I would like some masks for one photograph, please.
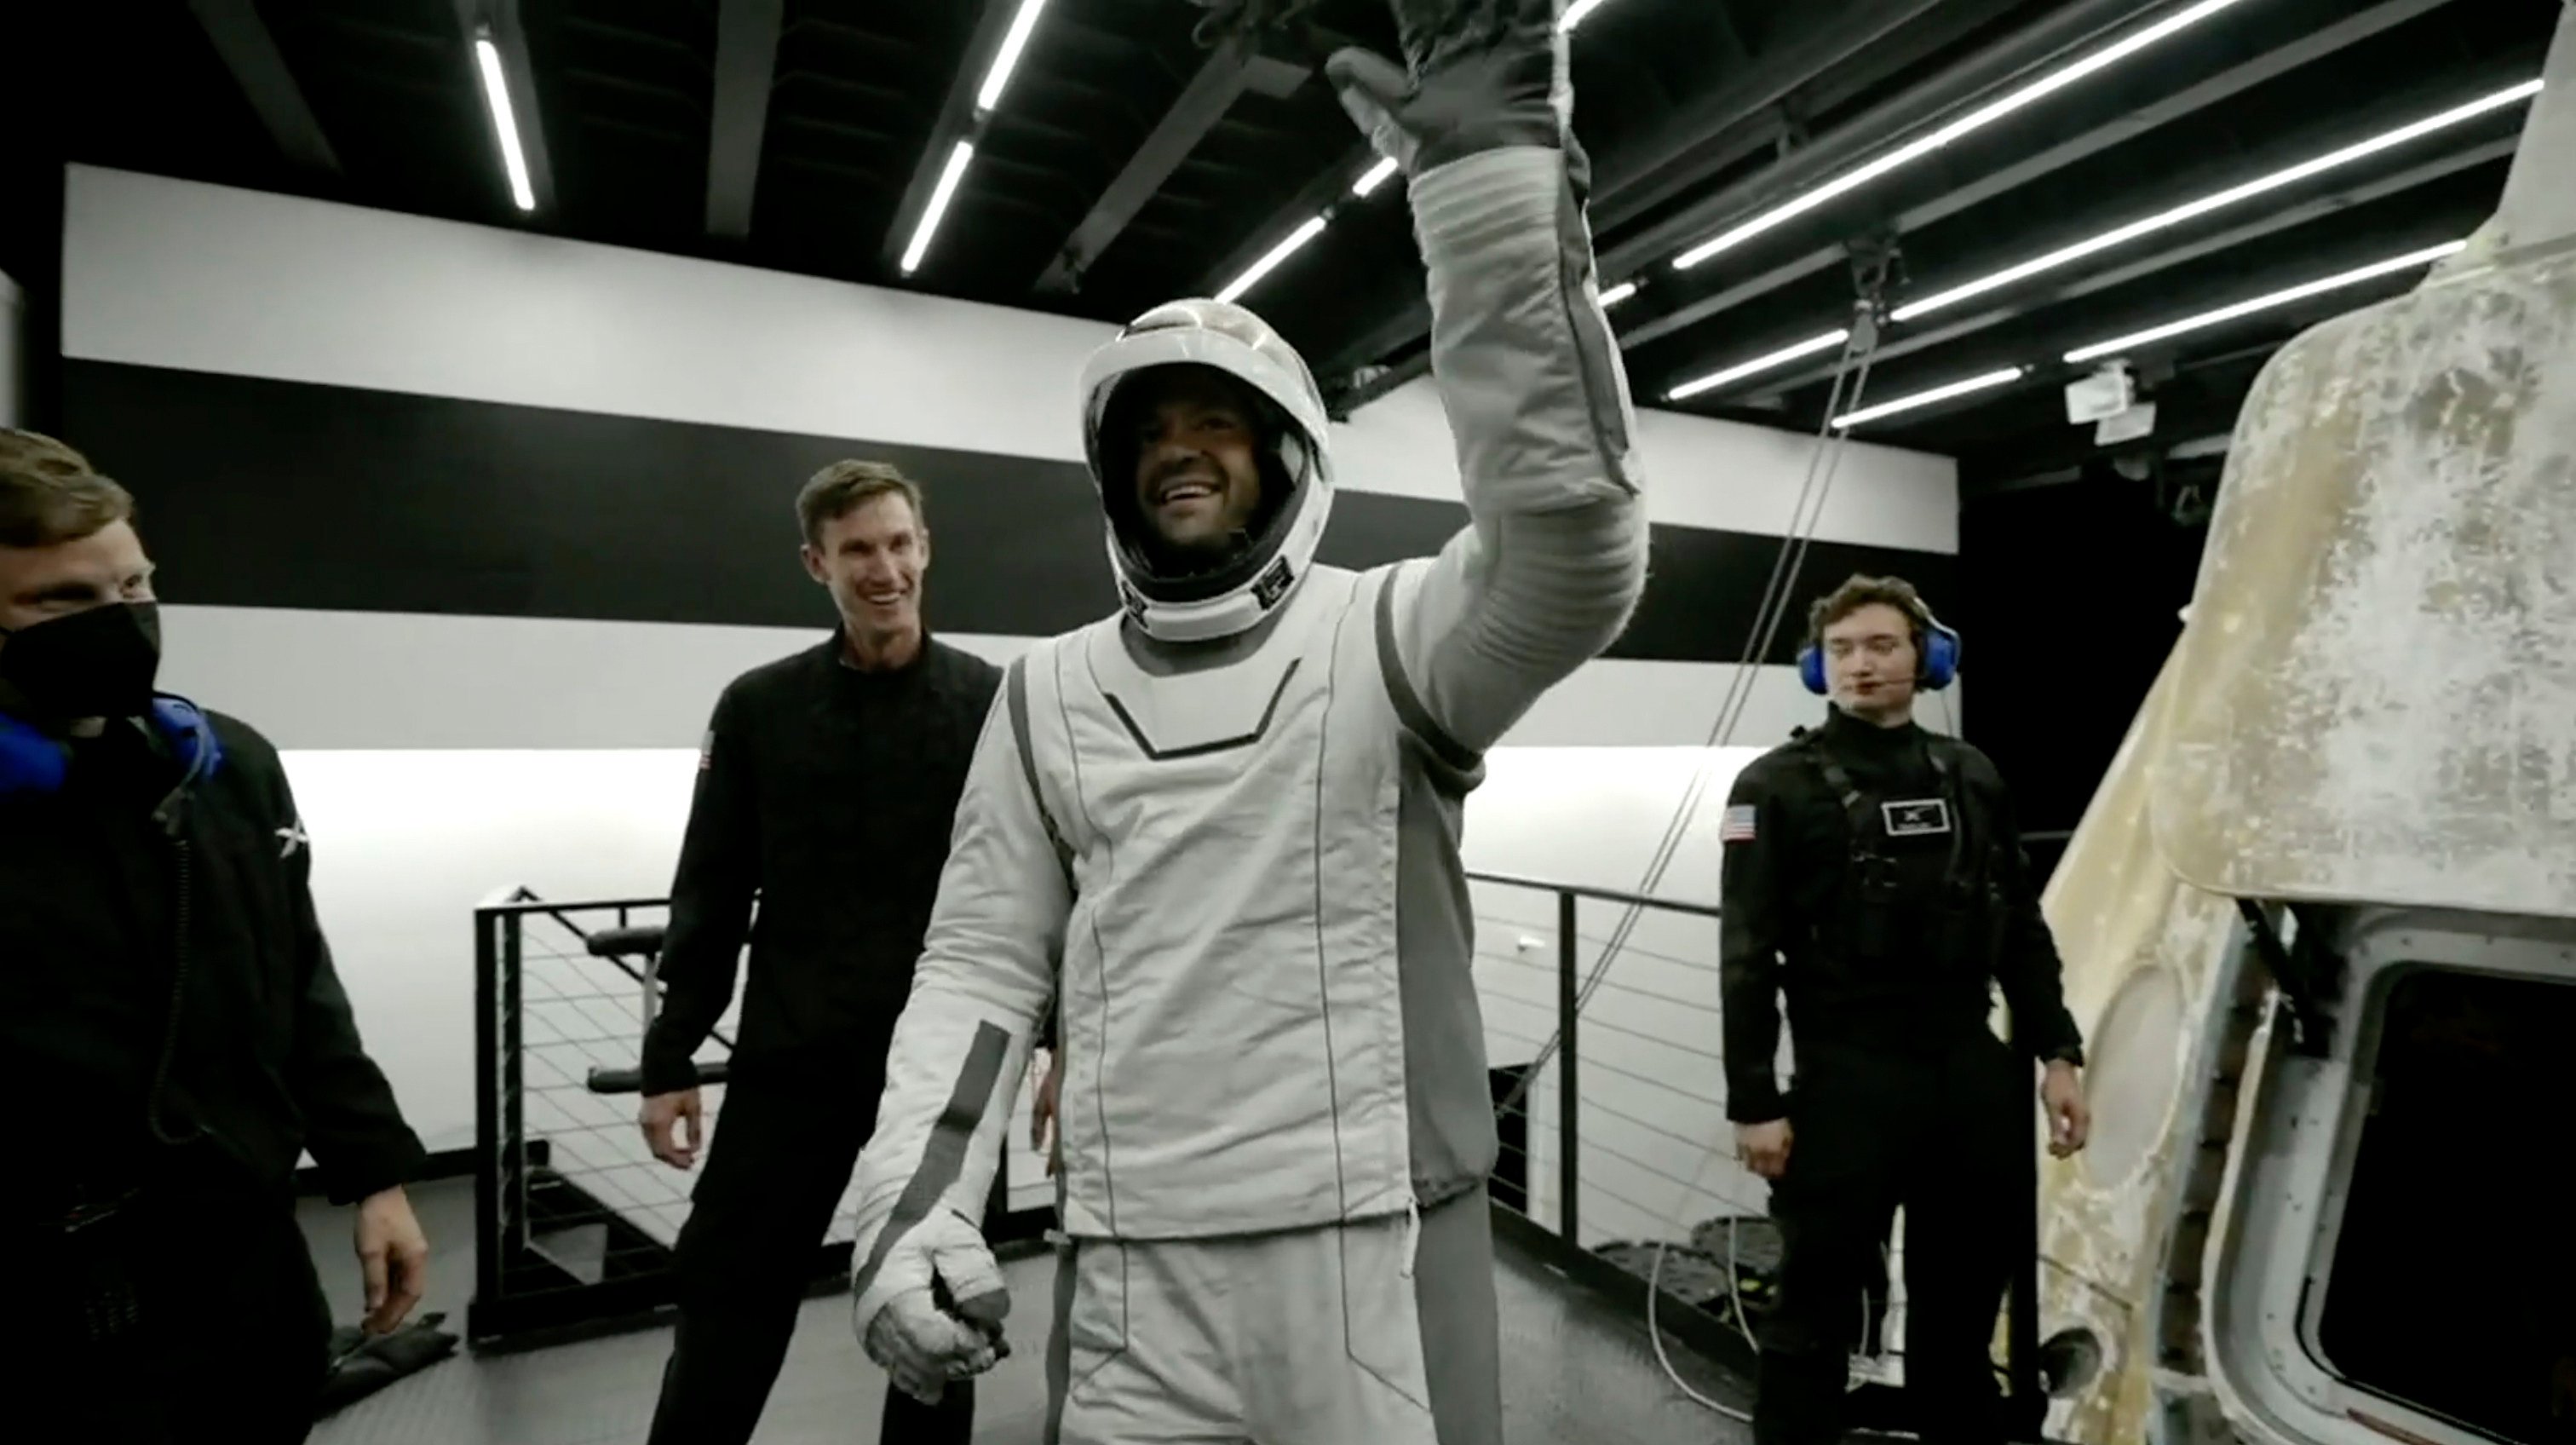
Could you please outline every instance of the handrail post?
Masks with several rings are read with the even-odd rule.
[[[477,1140],[476,1157],[476,1303],[486,1312],[499,1307],[503,1240],[500,1204],[502,1191],[499,1080],[498,958],[494,939],[501,922],[495,915],[478,911],[475,922],[475,1031]]]
[[[1559,948],[1558,1002],[1560,1026],[1558,1055],[1560,1131],[1560,1234],[1569,1244],[1581,1248],[1578,1225],[1577,1072],[1577,900],[1573,892],[1558,891],[1557,925]]]

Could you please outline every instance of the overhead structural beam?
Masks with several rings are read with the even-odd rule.
[[[1776,108],[1789,96],[1833,68],[1843,64],[1939,6],[1939,0],[1866,0],[1853,6],[1802,6],[1791,13],[1789,24],[1799,27],[1699,96],[1670,119],[1647,144],[1604,157],[1591,209],[1596,226],[1606,229],[1621,224],[1655,200],[1643,194],[1669,168],[1690,163],[1696,150],[1741,122]]]
[[[294,165],[308,171],[337,175],[341,165],[252,0],[191,0],[190,8],[275,143]]]
[[[550,211],[554,203],[553,178],[542,118],[543,109],[531,61],[520,0],[454,0],[466,43],[470,82],[476,86],[477,110],[482,111],[480,81],[472,78],[473,48],[479,39],[493,39],[514,111],[515,125],[537,211]]]
[[[2135,108],[1898,216],[1889,230],[1898,237],[1918,231],[2290,72],[2445,4],[2449,0],[2382,0],[2378,4],[2219,73],[2152,104]],[[1883,150],[1984,92],[1979,86],[1949,106],[1925,108],[1911,104],[1913,91],[1881,108],[1914,116],[1912,124],[1893,131],[1875,131],[1873,117],[1866,117],[1769,173],[1722,193],[1693,212],[1700,219],[1683,226],[1684,216],[1640,236],[1624,239],[1604,265],[1613,274],[1645,264],[1710,232],[1758,214],[1845,169],[1832,163],[1790,184],[1773,184],[1766,177],[1787,171],[1850,134],[1872,129],[1870,143],[1838,147],[1849,161]],[[1621,332],[1622,347],[1634,348],[1668,336],[1839,262],[1846,254],[1841,246],[1825,247],[1720,292],[1670,310]],[[1925,88],[1941,88],[1948,77],[1936,77]]]
[[[2062,304],[2113,289],[2303,226],[2355,207],[2391,198],[2466,170],[2504,160],[2514,155],[2516,141],[2505,138],[2453,150],[2400,172],[2263,215],[2234,228],[2136,258],[2123,266],[2013,296],[2012,301],[1942,326],[1913,331],[1877,346],[1874,360],[1883,363],[1961,340]],[[1729,400],[1756,406],[1831,379],[1835,369],[1829,365],[1769,378]]]
[[[1215,48],[1155,128],[1074,229],[1036,284],[1043,293],[1068,294],[1078,289],[1083,276],[1134,219],[1246,89],[1278,98],[1292,93],[1311,72],[1304,66],[1261,53],[1255,35],[1244,31]]]
[[[1020,0],[980,0],[977,18],[964,52],[959,56],[941,106],[926,137],[881,245],[881,258],[889,271],[899,271],[904,253],[959,143],[973,139],[977,126],[977,94],[1000,51],[1020,8]]]
[[[785,0],[722,0],[717,22],[718,40],[714,72],[705,222],[709,234],[739,239],[749,236]]]

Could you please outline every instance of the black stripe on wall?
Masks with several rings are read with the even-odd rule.
[[[797,627],[828,625],[828,605],[795,561],[794,491],[814,470],[851,455],[891,461],[925,484],[934,546],[928,612],[946,632],[1031,636],[1065,632],[1114,608],[1094,491],[1076,463],[71,359],[65,363],[65,437],[135,493],[167,601],[211,605]],[[1724,663],[1743,656],[1782,538],[1661,524],[1653,529],[1650,589],[1613,657]],[[1466,520],[1463,504],[1344,490],[1321,555],[1357,569],[1436,551]],[[1854,572],[1898,573],[1938,601],[1952,589],[1953,555],[1820,541],[1806,547],[1794,593],[1802,605]],[[1766,661],[1792,661],[1800,630],[1794,615],[1767,651]]]

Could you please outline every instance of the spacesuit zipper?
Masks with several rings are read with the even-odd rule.
[[[1409,1280],[1414,1276],[1420,1229],[1420,1213],[1418,1203],[1408,1200],[1405,1219],[1403,1262],[1400,1269],[1400,1277]]]

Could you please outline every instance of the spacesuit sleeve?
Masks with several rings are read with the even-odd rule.
[[[1764,1124],[1785,1114],[1776,1068],[1781,1028],[1782,947],[1789,915],[1780,856],[1786,842],[1785,807],[1757,768],[1739,773],[1728,798],[1722,837],[1720,944],[1721,1027],[1730,1122]]]
[[[1020,1076],[1052,994],[1072,892],[1022,765],[1010,708],[997,704],[987,715],[956,815],[951,846],[908,1001],[896,1024],[881,1100],[853,1102],[877,1107],[876,1128],[857,1165],[854,1260],[861,1292],[892,1241],[942,1204],[980,1225]]]
[[[1617,347],[1595,292],[1590,238],[1559,149],[1508,146],[1435,167],[1411,182],[1416,229],[1429,274],[1432,370],[1453,434],[1470,524],[1434,559],[1400,569],[1393,600],[1397,658],[1432,720],[1458,750],[1479,754],[1500,738],[1545,691],[1616,640],[1643,590],[1647,550],[1646,520],[1632,445],[1633,413]]]

